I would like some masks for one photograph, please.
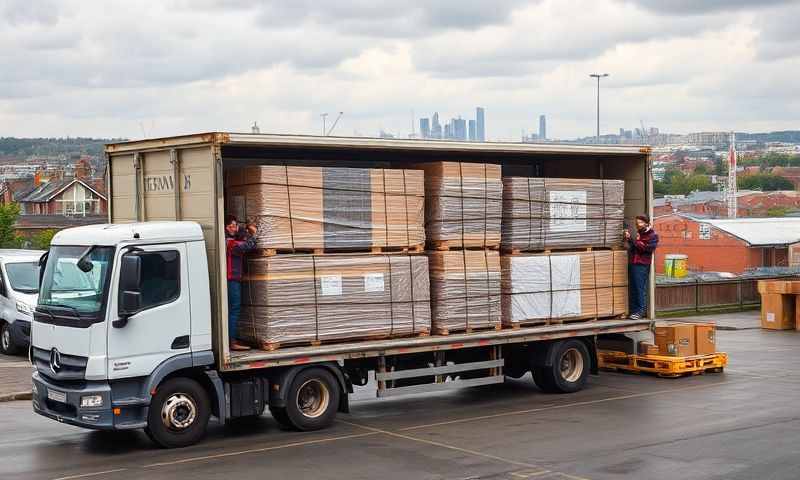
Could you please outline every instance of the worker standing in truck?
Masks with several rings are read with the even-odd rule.
[[[647,298],[649,287],[649,280],[652,258],[660,239],[650,224],[650,220],[648,215],[643,214],[636,217],[636,225],[637,231],[634,238],[626,228],[624,235],[629,253],[629,304],[630,318],[636,320],[643,318],[647,313]]]
[[[228,331],[230,342],[230,350],[235,351],[245,351],[251,348],[238,340],[238,321],[241,308],[241,284],[243,269],[244,255],[249,252],[255,250],[256,246],[254,235],[258,232],[256,226],[249,223],[244,231],[240,231],[240,225],[235,216],[227,215],[225,221],[227,272],[228,312]]]

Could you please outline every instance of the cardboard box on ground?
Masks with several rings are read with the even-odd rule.
[[[716,353],[716,326],[712,323],[695,324],[691,323],[681,323],[663,324],[656,324],[654,332],[654,340],[658,350],[658,355],[668,356],[683,357],[698,355],[704,355]]]

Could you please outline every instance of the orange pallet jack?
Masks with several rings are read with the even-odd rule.
[[[698,375],[706,373],[718,373],[723,371],[728,362],[728,356],[724,351],[711,354],[685,357],[676,357],[656,355],[645,355],[627,354],[623,352],[615,351],[599,350],[598,355],[599,368],[612,371],[622,371],[636,373],[648,373],[667,378],[674,378],[692,375]]]

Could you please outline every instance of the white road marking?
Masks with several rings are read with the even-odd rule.
[[[81,478],[85,478],[107,474],[115,473],[127,470],[126,468],[117,469],[97,472],[73,475],[70,476],[60,477],[53,480],[72,480]]]

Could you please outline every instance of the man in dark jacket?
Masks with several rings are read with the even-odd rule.
[[[225,221],[227,268],[228,314],[228,331],[230,342],[230,349],[234,351],[245,351],[251,348],[238,341],[238,322],[241,306],[241,285],[244,255],[249,252],[255,250],[256,246],[254,236],[257,230],[254,224],[247,225],[246,230],[242,232],[236,218],[231,215],[227,215]]]
[[[659,239],[657,233],[651,228],[649,216],[640,214],[636,219],[637,232],[634,239],[628,229],[624,233],[629,252],[629,304],[630,318],[638,320],[646,316],[647,312],[647,298],[649,287],[649,280],[652,257],[657,247]]]

